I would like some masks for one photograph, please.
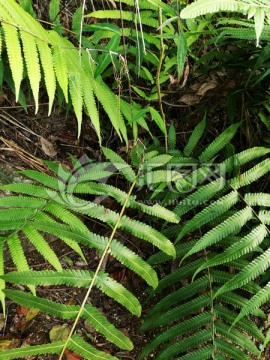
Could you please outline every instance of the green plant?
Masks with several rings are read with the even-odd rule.
[[[93,285],[119,303],[134,315],[139,316],[141,311],[140,303],[134,295],[114,280],[103,270],[99,271],[104,256],[107,252],[153,287],[158,285],[157,273],[139,256],[114,237],[115,232],[118,228],[163,250],[170,256],[175,256],[174,246],[166,237],[145,222],[135,220],[124,213],[127,208],[169,221],[178,222],[178,216],[160,205],[148,206],[136,200],[136,196],[131,193],[138,180],[138,176],[129,165],[110,149],[103,148],[104,153],[109,162],[95,164],[88,161],[83,165],[73,158],[74,171],[70,172],[54,162],[47,162],[48,167],[54,172],[55,176],[50,176],[34,170],[21,172],[35,183],[18,183],[3,185],[0,190],[21,194],[0,197],[1,265],[1,303],[5,309],[5,296],[24,306],[37,309],[64,319],[76,319],[75,326],[80,316],[86,320],[112,343],[125,350],[131,350],[133,346],[129,338],[116,328],[90,303],[85,304]],[[96,271],[63,270],[57,256],[47,243],[45,234],[50,234],[63,241],[85,259],[80,248],[80,244],[93,248],[102,256]],[[0,351],[0,359],[15,358],[32,354],[63,353],[66,346],[90,360],[98,358],[113,359],[116,358],[99,351],[71,331],[68,341],[34,347]],[[83,306],[65,305],[35,296],[35,286],[54,285],[60,284],[89,288]],[[26,256],[20,240],[25,237],[56,270],[34,271],[29,269]],[[112,228],[112,236],[108,238],[90,231],[79,215],[105,223]],[[128,193],[106,183],[107,178],[111,177],[113,173],[122,174],[124,179],[132,185]],[[5,243],[7,244],[17,271],[4,274]],[[119,213],[105,207],[98,202],[99,197],[110,197],[123,207]],[[5,289],[5,281],[27,285],[33,294],[17,290]],[[169,161],[172,156],[164,155],[152,159],[153,166],[158,167]],[[143,177],[147,175],[147,156],[144,162],[139,155],[137,159]],[[80,195],[98,198],[93,201],[82,199]],[[108,170],[113,164],[115,169]]]
[[[161,279],[157,288],[149,292],[151,297],[163,293],[162,297],[147,315],[141,327],[142,331],[155,329],[155,333],[160,332],[145,348],[141,355],[142,360],[155,350],[155,359],[223,359],[228,358],[241,359],[259,358],[261,353],[256,344],[263,344],[262,351],[267,342],[260,329],[253,320],[253,314],[264,319],[266,315],[259,307],[269,299],[269,284],[264,286],[269,277],[269,217],[270,195],[257,190],[256,181],[268,176],[270,169],[269,149],[261,147],[252,148],[235,154],[231,152],[221,161],[221,150],[228,146],[237,129],[237,124],[231,126],[203,149],[196,147],[204,131],[205,119],[195,129],[183,151],[178,151],[177,156],[172,161],[183,172],[183,180],[174,189],[174,195],[168,195],[166,202],[179,202],[173,211],[182,218],[181,224],[164,228],[163,233],[175,242],[179,267]],[[168,257],[158,252],[148,260],[149,265],[161,267],[165,265]],[[175,151],[175,136],[172,130],[171,137],[172,151]],[[161,193],[156,191],[156,198],[167,198]],[[260,162],[259,157],[265,157]]]
[[[254,27],[256,34],[257,47],[266,21],[268,22],[269,16],[270,15],[269,8],[269,4],[267,0],[262,0],[255,2],[251,0],[237,1],[239,0],[232,0],[228,1],[224,0],[220,0],[213,2],[210,0],[197,0],[182,10],[180,16],[184,19],[191,18],[195,18],[202,15],[210,14],[223,11],[224,12],[238,12],[247,15],[248,19],[254,18]],[[250,35],[254,32],[250,31]]]
[[[130,105],[121,99],[121,94],[115,94],[104,81],[101,75],[111,61],[121,62],[121,55],[120,36],[118,32],[106,48],[95,46],[92,41],[83,38],[83,46],[75,47],[73,43],[63,36],[59,22],[58,21],[54,30],[47,30],[26,11],[13,0],[0,1],[1,49],[0,73],[1,87],[4,80],[13,90],[17,101],[26,106],[24,95],[21,89],[21,82],[29,79],[29,86],[32,91],[37,113],[39,104],[39,90],[44,82],[49,102],[49,115],[50,115],[56,91],[60,103],[64,100],[73,107],[78,123],[78,135],[80,135],[83,112],[83,107],[89,116],[101,144],[100,118],[97,104],[100,103],[120,138],[127,142],[127,128],[133,128],[136,138],[138,124],[148,128],[144,118],[145,113],[137,115],[140,109],[135,103],[132,113]],[[83,13],[80,7],[73,21],[73,32],[80,37],[79,24],[79,15]],[[51,21],[58,16],[59,2],[54,1],[50,8],[50,15]],[[151,115],[165,133],[166,131],[157,114]],[[120,71],[125,73],[129,69],[122,63]],[[97,59],[99,63],[95,64],[96,53],[101,53],[101,57]],[[24,7],[28,9],[28,2]],[[123,119],[127,120],[128,126]]]

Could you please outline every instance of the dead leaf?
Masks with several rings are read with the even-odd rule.
[[[179,101],[184,103],[188,105],[191,105],[198,104],[200,100],[200,97],[194,94],[186,94],[181,97]]]
[[[6,334],[8,335],[4,338],[0,340],[0,349],[2,350],[7,349],[16,348],[20,346],[20,340],[16,337],[15,337],[10,334]]]
[[[74,353],[71,351],[67,349],[66,351],[65,349],[65,354],[66,360],[80,360],[83,358],[78,354]]]
[[[39,313],[39,310],[35,309],[29,309],[26,315],[26,322],[28,322],[35,318]]]
[[[202,85],[197,92],[196,95],[200,96],[204,96],[209,90],[214,89],[218,86],[217,82],[215,80],[211,80],[203,84]]]
[[[52,342],[59,341],[63,341],[67,340],[69,333],[70,330],[68,326],[68,325],[63,324],[65,325],[57,325],[53,327],[50,331],[49,335],[51,343]]]
[[[49,141],[42,137],[40,137],[40,141],[41,145],[43,151],[47,156],[54,157],[57,155],[57,152],[54,145]]]

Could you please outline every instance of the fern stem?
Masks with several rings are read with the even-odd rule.
[[[163,8],[159,7],[158,12],[159,26],[160,26],[159,30],[160,38],[160,53],[158,66],[156,74],[156,82],[158,97],[159,105],[161,116],[162,117],[165,129],[166,129],[166,119],[165,116],[163,109],[161,94],[160,83],[160,77],[161,69],[163,61],[164,53],[164,45],[162,36],[162,26],[161,28],[162,22],[162,9]],[[165,137],[165,143],[166,153],[168,153],[168,141],[167,130],[166,130]]]
[[[136,178],[132,184],[128,192],[120,213],[118,217],[115,225],[113,229],[110,237],[101,257],[98,265],[86,294],[77,315],[72,327],[70,331],[67,339],[64,345],[60,355],[59,360],[63,358],[64,353],[76,327],[79,320],[83,311],[90,294],[96,280],[99,272],[101,270],[103,263],[104,265],[104,260],[109,250],[110,246],[110,245],[119,226],[122,217],[125,211],[128,202],[134,188],[135,187],[140,170],[139,170]]]

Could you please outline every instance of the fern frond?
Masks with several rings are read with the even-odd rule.
[[[234,346],[230,343],[222,339],[217,337],[216,340],[216,348],[227,356],[232,357],[236,360],[249,360],[249,356],[243,352],[235,346]]]
[[[232,0],[216,0],[214,3],[210,0],[197,0],[197,1],[184,8],[181,12],[180,15],[183,19],[188,18],[194,18],[199,16],[202,15],[213,13],[221,11],[229,11],[236,12],[238,11],[245,12],[248,10],[249,6],[242,1]]]
[[[207,261],[198,269],[194,275],[195,276],[201,271],[206,268],[222,264],[238,258],[242,256],[247,253],[251,252],[254,248],[260,244],[268,234],[268,232],[265,225],[261,224],[255,228],[238,242],[232,245],[226,249],[223,253],[216,256],[212,259]]]
[[[63,269],[60,262],[56,254],[55,253],[48,244],[46,240],[44,238],[34,227],[29,224],[28,224],[23,227],[23,231],[25,235],[34,246],[37,250],[55,269],[59,271]]]
[[[54,302],[46,299],[40,298],[24,292],[16,290],[9,290],[7,289],[3,291],[8,297],[17,303],[21,305],[25,305],[26,304],[33,309],[37,309],[55,316],[57,316],[63,319],[74,319],[79,311],[80,306],[70,305],[65,305]],[[103,334],[106,338],[114,343],[121,348],[128,350],[132,349],[132,344],[130,340],[122,333],[118,330],[99,312],[90,304],[87,304],[83,312],[82,317],[91,323],[91,325]]]
[[[66,101],[68,104],[68,70],[66,62],[66,58],[64,50],[62,49],[58,46],[53,46],[52,48],[53,62],[55,74],[60,87],[64,95]]]
[[[245,172],[239,176],[237,176],[234,178],[229,180],[228,183],[233,189],[238,189],[242,187],[246,186],[253,182],[254,182],[270,171],[270,159],[266,159]]]
[[[205,294],[200,296],[181,305],[169,310],[163,314],[158,317],[152,318],[147,319],[141,326],[141,330],[144,331],[168,324],[178,320],[185,316],[189,315],[195,312],[204,307],[209,306],[211,300],[209,295]]]
[[[208,146],[199,157],[199,161],[206,163],[208,162],[215,157],[218,152],[228,144],[235,134],[240,124],[236,123],[237,124],[234,124],[229,127],[221,134],[209,145]]]
[[[211,340],[212,336],[212,330],[213,329],[209,328],[200,331],[192,335],[173,344],[172,345],[161,352],[160,352],[156,358],[158,360],[166,359],[171,358],[175,355],[180,354],[188,350],[197,346],[205,343]]]
[[[146,319],[149,318],[156,316],[164,310],[168,309],[175,304],[179,302],[183,299],[187,299],[190,298],[201,291],[203,289],[207,289],[209,284],[209,281],[205,275],[204,277],[200,278],[185,286],[162,298],[149,312]]]
[[[252,218],[253,214],[251,207],[246,207],[235,214],[205,234],[183,258],[182,261],[191,255],[211,245],[216,243],[231,234],[240,231],[243,226]]]
[[[92,70],[90,65],[91,59],[87,59],[89,58],[84,54],[82,59],[83,63],[83,68],[85,75],[87,74],[87,76],[82,76],[81,78],[82,84],[82,94],[84,102],[85,107],[90,118],[94,128],[96,132],[100,143],[101,143],[101,137],[100,126],[99,115],[96,103],[94,96],[94,88],[92,83],[94,80],[92,76]]]
[[[89,231],[83,231],[82,229],[74,228],[72,230],[67,226],[59,224],[50,224],[42,222],[35,222],[35,227],[40,230],[47,232],[56,236],[62,239],[69,239],[82,244],[90,246],[91,248],[95,248],[98,252],[102,253],[106,245],[107,245],[108,239],[104,237],[99,236]],[[158,281],[157,276],[154,270],[144,261],[140,257],[120,243],[114,240],[113,240],[110,247],[110,252],[112,256],[113,256],[133,271],[137,273],[152,287],[156,287]]]
[[[269,248],[261,255],[255,259],[249,264],[241,271],[237,274],[236,274],[234,278],[226,283],[216,292],[215,297],[217,297],[221,294],[227,291],[230,291],[236,288],[239,288],[246,284],[250,281],[254,279],[259,275],[265,271],[270,265],[270,248]]]
[[[73,335],[70,340],[68,344],[68,349],[69,349],[79,354],[89,360],[117,360],[117,358],[113,356],[102,351],[100,351],[95,348],[85,341],[78,335]]]
[[[82,87],[81,80],[79,75],[69,75],[69,91],[72,103],[76,116],[78,123],[78,138],[80,135],[82,119],[83,99],[82,94]]]
[[[13,183],[11,184],[1,185],[0,189],[4,191],[10,191],[16,193],[24,194],[39,198],[43,198],[47,199],[49,196],[47,193],[46,189],[44,187],[31,184],[27,183]]]
[[[175,207],[174,211],[178,216],[182,216],[183,215],[197,206],[200,205],[209,200],[220,190],[225,186],[225,180],[222,178],[220,178],[216,180],[207,185],[205,185],[201,187],[183,200]]]
[[[20,89],[21,82],[23,78],[23,58],[21,52],[21,48],[17,28],[12,25],[3,22],[2,25],[4,31],[5,41],[7,49],[7,52],[13,79],[15,87],[15,91],[16,101],[18,100]]]
[[[41,77],[39,61],[37,46],[34,37],[30,34],[21,30],[20,36],[22,41],[24,56],[25,61],[30,84],[35,102],[36,113],[38,112],[38,108],[39,100],[38,96],[39,94],[39,89]]]
[[[132,169],[120,156],[110,149],[103,147],[102,148],[103,152],[106,158],[111,161],[111,162],[123,175],[127,180],[131,182],[135,181],[136,177],[136,175],[134,171]]]
[[[49,285],[58,285],[63,284],[76,287],[88,287],[93,279],[93,272],[87,271],[72,270],[54,271],[47,270],[47,271],[14,272],[10,272],[2,276],[3,280],[18,284],[31,285],[35,286],[40,285],[44,286]],[[135,296],[133,295],[120,284],[111,278],[104,272],[100,272],[97,277],[95,284],[102,292],[119,302],[123,306],[127,308],[131,313],[137,316],[140,316],[141,305]]]
[[[107,85],[102,80],[101,76],[98,76],[95,80],[93,87],[95,95],[102,105],[109,117],[111,122],[114,127],[120,138],[123,138],[127,142],[127,130],[120,109],[120,99],[115,95],[111,91]]]
[[[259,291],[249,300],[247,302],[243,307],[238,315],[234,321],[232,325],[233,326],[238,323],[239,320],[248,315],[253,313],[256,310],[262,305],[268,301],[270,297],[270,285],[269,282],[266,286]]]
[[[159,282],[157,289],[155,289],[155,293],[159,293],[160,292],[167,287],[178,282],[182,279],[188,278],[188,277],[193,275],[194,273],[202,263],[203,263],[204,259],[199,258],[188,264],[177,269],[172,273],[169,274],[163,277]]]
[[[41,63],[44,74],[44,78],[47,92],[49,100],[48,112],[48,116],[50,116],[52,108],[55,95],[56,87],[56,81],[54,73],[53,60],[52,52],[50,48],[44,44],[44,42],[39,39],[35,39],[40,58]]]
[[[183,151],[186,156],[190,156],[192,152],[197,145],[200,140],[203,133],[205,129],[206,123],[206,116],[204,116],[203,120],[196,126],[189,139]]]
[[[140,359],[144,359],[151,352],[160,345],[169,341],[173,341],[175,338],[184,334],[198,329],[210,323],[212,317],[209,311],[196,316],[193,318],[171,327],[154,338],[151,342],[147,344],[140,356]]]
[[[187,234],[208,223],[216,218],[221,215],[228,210],[234,205],[236,204],[239,199],[238,193],[234,191],[218,199],[217,201],[203,209],[202,211],[198,213],[189,221],[184,225],[179,234],[175,242],[177,242],[183,238]]]
[[[84,308],[81,316],[87,320],[95,329],[101,333],[110,341],[122,349],[129,350],[133,350],[133,345],[129,338],[128,338],[120,331],[115,328],[95,307],[88,303]]]
[[[241,310],[245,305],[249,301],[242,296],[241,296],[233,292],[226,292],[228,293],[221,294],[220,297],[221,301],[223,301],[225,305],[226,304],[232,305],[235,309],[239,309]],[[253,315],[260,317],[263,319],[267,318],[266,317],[265,313],[262,310],[258,309],[256,310],[254,310]]]
[[[255,323],[247,318],[242,318],[237,324],[240,330],[246,332],[257,339],[262,342],[264,341],[264,337],[262,333],[255,324]],[[232,324],[236,317],[237,317],[237,313],[233,311],[228,309],[227,307],[217,304],[215,307],[215,314],[220,318],[225,321],[229,324]]]
[[[60,353],[63,346],[63,342],[61,341],[51,343],[34,346],[23,346],[23,347],[5,350],[0,350],[0,358],[1,360],[14,359],[22,358],[24,357],[38,355],[54,354],[58,354]]]

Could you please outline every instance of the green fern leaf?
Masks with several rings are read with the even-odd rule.
[[[168,132],[168,142],[169,150],[174,150],[176,146],[176,133],[175,128],[173,124],[171,124]]]
[[[240,124],[236,123],[237,124],[234,124],[229,127],[221,134],[209,145],[208,146],[199,157],[199,161],[206,163],[213,159],[220,150],[228,144],[235,134]]]
[[[48,223],[42,222],[35,222],[35,227],[40,230],[53,234],[64,240],[69,239],[82,244],[90,246],[92,248],[94,248],[102,254],[107,244],[108,239],[97,235],[88,231],[84,231],[81,229],[73,228],[72,231],[69,227],[59,224]],[[110,252],[112,256],[113,256],[121,262],[126,266],[143,278],[149,285],[155,288],[157,285],[158,281],[156,273],[148,264],[137,255],[133,252],[117,241],[113,240],[110,247]]]
[[[149,242],[156,246],[165,253],[174,257],[176,256],[175,249],[172,243],[162,234],[148,225],[142,222],[137,221],[129,218],[124,215],[121,220],[119,228],[123,228],[123,229],[127,230],[136,236]]]
[[[238,325],[239,329],[245,332],[246,332],[257,339],[262,342],[264,341],[264,337],[262,333],[255,324],[255,323],[247,318],[243,318],[238,322],[237,327]],[[225,307],[217,304],[216,306],[215,304],[215,314],[220,318],[230,324],[232,324],[236,317],[237,317],[237,313],[232,311]]]
[[[253,214],[251,207],[246,207],[235,214],[205,234],[187,254],[182,258],[181,262],[188,257],[193,254],[206,248],[206,247],[216,243],[231,234],[235,232],[239,232],[246,222],[252,218]]]
[[[175,207],[174,211],[178,216],[182,216],[183,215],[189,211],[209,200],[220,190],[225,186],[225,179],[221,178],[201,187],[196,191],[195,192],[188,196],[183,200]]]
[[[205,343],[211,340],[212,338],[212,330],[213,329],[209,328],[203,330],[177,342],[168,347],[160,353],[158,355],[155,360],[169,359],[173,357],[175,355],[177,355],[184,352],[189,349],[193,348],[197,346]]]
[[[78,126],[78,136],[79,138],[81,132],[82,116],[83,101],[82,92],[82,86],[80,77],[77,75],[70,75],[69,78],[69,91],[71,98],[72,103],[77,120]]]
[[[102,105],[109,117],[113,126],[121,139],[122,135],[124,139],[128,143],[127,134],[127,130],[120,110],[120,99],[115,95],[112,92],[106,84],[102,80],[101,76],[98,76],[93,83],[93,87],[95,95],[98,99]]]
[[[206,346],[204,346],[204,347],[194,351],[183,356],[178,357],[178,360],[192,360],[196,359],[205,360],[211,359],[211,357],[213,353],[213,347],[210,345]],[[217,357],[219,354],[214,355],[216,356],[216,360],[226,360],[225,358],[223,359],[218,359],[218,357]]]
[[[220,166],[222,169],[223,165],[228,173],[232,172],[234,168],[241,166],[259,157],[269,154],[270,150],[270,149],[265,148],[261,147],[254,147],[241,152],[232,156],[221,162]]]
[[[20,240],[17,234],[13,233],[7,240],[8,247],[12,258],[13,262],[18,270],[19,271],[28,271],[30,270],[28,264],[26,257],[25,257],[23,248]],[[29,288],[32,292],[34,295],[35,293],[35,287],[30,285]]]
[[[114,166],[119,170],[128,181],[133,182],[134,182],[136,178],[136,174],[135,173],[132,169],[120,156],[110,149],[103,147],[102,146],[102,150],[106,158],[111,161]]]
[[[23,227],[23,231],[26,236],[29,240],[35,247],[40,254],[58,271],[62,270],[62,267],[60,262],[56,254],[55,253],[48,244],[47,242],[41,234],[37,231],[36,231],[34,227],[29,224],[28,224]]]
[[[268,234],[268,232],[265,225],[261,224],[254,229],[240,241],[227,248],[223,253],[216,256],[212,259],[207,261],[198,269],[194,275],[194,277],[201,271],[206,268],[222,264],[238,258],[242,256],[247,253],[251,252],[254,248],[260,244]]]
[[[34,209],[43,208],[46,204],[46,200],[38,198],[33,198],[21,196],[17,197],[18,196],[10,196],[8,197],[0,197],[0,207],[8,207],[25,208],[25,207]]]
[[[60,191],[64,189],[64,187],[62,181],[44,173],[39,172],[35,170],[26,170],[19,172],[23,175],[27,176],[27,177],[36,181],[46,186],[47,187]]]
[[[5,41],[7,49],[7,52],[13,79],[15,87],[15,91],[16,101],[18,101],[21,82],[23,78],[23,60],[19,38],[17,28],[12,25],[3,22],[2,25],[4,31]]]
[[[198,329],[210,323],[212,317],[209,311],[202,314],[200,314],[191,319],[182,322],[176,325],[171,327],[163,332],[157,336],[149,343],[147,345],[140,356],[140,359],[145,359],[149,354],[151,352],[157,347],[163,343],[174,340],[177,337],[179,337],[184,334]]]
[[[83,230],[88,231],[88,229],[84,222],[75,215],[66,209],[62,208],[59,204],[53,202],[49,202],[44,209],[47,212],[51,214],[65,223],[73,227],[76,227]]]
[[[247,304],[248,300],[244,298],[244,297],[232,292],[228,292],[223,294],[222,294],[219,296],[220,300],[226,304],[232,305],[235,308],[240,310]],[[251,313],[254,315],[263,319],[267,318],[266,317],[265,313],[261,310],[260,309],[256,309]]]
[[[92,70],[90,65],[91,59],[89,59],[85,55],[87,54],[84,54],[82,59],[83,63],[84,74],[81,78],[82,86],[82,94],[84,102],[85,107],[93,125],[98,137],[99,143],[101,143],[100,123],[99,118],[99,114],[97,108],[96,102],[94,96],[94,88],[92,82],[93,81],[92,76]]]
[[[95,307],[88,303],[83,310],[82,317],[86,319],[91,325],[101,333],[110,341],[122,349],[129,350],[133,350],[133,345],[131,341],[120,331],[115,328]]]
[[[58,46],[53,46],[52,48],[53,62],[55,74],[60,87],[64,95],[65,99],[65,100],[68,104],[68,70],[66,62],[66,55],[64,50]]]
[[[151,309],[147,315],[146,319],[160,315],[158,314],[174,305],[180,301],[180,299],[187,299],[193,296],[203,289],[207,289],[209,285],[209,279],[205,276],[204,276],[183,287],[166,296],[165,296]]]
[[[3,291],[9,298],[21,305],[26,306],[43,311],[52,315],[57,316],[63,319],[75,319],[80,307],[73,305],[65,305],[54,302],[50,300],[39,298],[30,294],[21,291],[15,290],[9,290],[7,289]],[[87,304],[83,311],[82,317],[88,321],[109,340],[111,341],[121,348],[128,350],[131,350],[133,346],[130,340],[122,333],[118,330],[100,313],[90,304]]]
[[[180,280],[188,278],[188,277],[193,275],[194,273],[198,268],[204,261],[204,259],[200,258],[190,263],[177,269],[172,273],[167,275],[160,280],[157,288],[154,293],[158,293],[160,292],[167,287],[180,281]]]
[[[208,223],[216,218],[225,212],[233,206],[239,199],[238,193],[234,191],[222,197],[212,204],[208,206],[200,212],[196,214],[193,218],[184,225],[179,234],[176,240],[176,243],[184,237],[187,234]]]
[[[93,279],[93,272],[85,271],[68,270],[58,271],[51,271],[46,271],[15,272],[10,272],[2,276],[3,279],[12,283],[28,285],[57,285],[64,284],[76,287],[88,287]],[[133,314],[140,317],[141,307],[139,301],[127,290],[120,284],[111,278],[106,273],[101,271],[98,275],[95,284],[100,290],[118,302],[129,310]]]
[[[249,264],[241,271],[237,274],[236,274],[234,278],[226,283],[216,292],[215,297],[217,297],[221,294],[227,291],[230,291],[234,289],[242,287],[244,285],[255,278],[262,273],[269,267],[270,263],[270,248],[269,248],[261,255],[255,259]]]
[[[44,42],[39,39],[35,39],[39,54],[41,63],[44,74],[44,78],[47,92],[49,100],[48,112],[48,116],[50,116],[52,108],[55,95],[56,86],[56,82],[53,65],[53,58],[51,50]]]
[[[253,313],[256,310],[262,305],[268,301],[270,297],[270,283],[268,283],[268,284],[254,295],[244,306],[239,314],[234,321],[232,325],[233,326],[240,320],[244,317],[248,315]]]
[[[35,109],[36,109],[35,113],[39,112],[38,111],[39,100],[38,96],[41,77],[39,60],[35,38],[30,34],[21,30],[20,35],[22,42],[25,61],[29,80],[35,102]]]
[[[187,302],[181,305],[169,310],[158,317],[148,319],[142,324],[141,329],[143,331],[156,328],[157,327],[165,325],[178,320],[185,316],[189,315],[199,310],[199,309],[209,305],[211,300],[209,294],[205,294],[197,297],[197,298]]]
[[[18,348],[13,348],[6,350],[0,350],[0,360],[15,359],[29,357],[27,356],[54,354],[58,354],[61,352],[64,343],[61,341],[51,343],[34,346],[25,346]]]
[[[38,186],[32,184],[26,183],[14,183],[10,184],[7,184],[0,187],[1,190],[5,191],[9,191],[33,196],[34,197],[47,199],[49,197],[44,187]]]
[[[75,336],[72,336],[69,342],[67,348],[79,354],[85,358],[85,359],[92,360],[117,360],[117,358],[106,353],[98,350],[85,341],[78,335],[73,335]]]
[[[0,210],[0,222],[13,219],[14,220],[19,220],[24,219],[24,220],[32,218],[33,216],[36,212],[34,209],[24,208],[11,208],[13,209],[8,209]]]
[[[190,156],[192,152],[198,143],[205,129],[206,123],[206,116],[204,116],[203,120],[196,126],[189,139],[183,151],[186,156]]]
[[[180,14],[180,17],[184,19],[189,18],[194,18],[199,16],[202,15],[213,13],[221,11],[231,11],[235,12],[237,11],[246,12],[248,9],[248,5],[240,1],[232,0],[217,0],[214,2],[210,0],[197,0],[197,1],[191,4],[182,10]]]
[[[270,171],[270,159],[266,159],[245,172],[239,176],[237,176],[234,178],[229,180],[228,183],[233,189],[238,189],[242,187],[246,186],[260,178],[264,175]]]
[[[244,197],[246,203],[251,206],[265,206],[270,207],[270,194],[262,193],[246,193]]]
[[[222,339],[217,337],[215,341],[217,349],[226,355],[230,357],[233,357],[233,359],[238,360],[250,360],[249,356],[235,346],[234,346],[230,343]]]

